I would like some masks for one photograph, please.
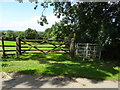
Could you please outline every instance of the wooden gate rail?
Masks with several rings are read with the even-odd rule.
[[[16,47],[16,45],[4,45],[4,47]],[[1,45],[0,45],[1,48],[3,46]]]
[[[52,43],[49,41],[64,41],[62,40],[33,40],[35,41],[31,40],[21,40],[21,42],[24,42],[20,44],[24,45],[22,44],[27,45],[29,46],[21,46],[21,48],[30,48],[28,49],[23,49],[21,50],[23,54],[24,53],[27,51],[40,51],[45,54],[55,51],[64,51],[65,53],[69,53],[68,50],[66,50],[62,49],[67,47],[63,46],[64,45],[66,44],[64,43],[60,44],[56,43]],[[46,47],[42,46],[34,46],[37,44],[33,45],[26,43],[29,42],[35,42],[40,43],[36,45],[46,44],[53,45],[51,46],[44,46]],[[51,48],[51,50],[42,50],[37,48]],[[32,50],[33,47],[35,50]],[[55,50],[58,49],[59,48],[59,50]],[[43,52],[46,51],[48,52]]]
[[[2,36],[0,39],[2,43],[1,43],[0,47],[2,47],[0,51],[0,54],[2,51],[1,57],[3,57],[3,58],[8,56],[6,55],[15,55],[15,53],[6,53],[9,52],[14,52],[15,51],[16,53],[16,49],[12,50],[6,50],[5,46],[6,47],[16,47],[16,45],[5,45],[4,42],[4,38]],[[12,40],[6,40],[9,41],[14,41]]]
[[[23,40],[18,37],[16,39],[16,45],[4,45],[4,40],[2,36],[1,41],[2,41],[2,45],[0,45],[1,48],[2,46],[2,50],[0,50],[1,53],[2,51],[2,56],[4,57],[8,55],[16,55],[14,54],[19,55],[20,55],[24,53],[28,53],[29,51],[35,51],[35,52],[31,52],[29,53],[33,53],[37,52],[38,51],[39,53],[39,51],[44,54],[51,53],[61,54],[65,53],[69,54],[69,48],[66,48],[66,44],[68,44],[63,40]],[[12,50],[5,50],[5,47],[16,47],[16,49]],[[35,45],[28,43],[29,42],[38,42],[36,43],[35,44]],[[45,45],[43,44],[51,45],[49,46],[36,46],[39,45]],[[10,52],[10,53],[6,53],[6,52]],[[17,53],[14,53],[15,51]],[[23,46],[26,45],[28,46]],[[11,41],[10,39],[9,41]],[[13,53],[11,53],[12,51]]]
[[[42,46],[37,46],[37,48],[54,48],[50,46],[44,46],[46,47]],[[28,48],[30,46],[21,46],[21,48]],[[63,47],[61,48],[65,48],[67,47]]]
[[[37,46],[32,46],[32,45],[27,43],[26,41],[22,40],[21,41],[30,46],[32,47],[30,47],[29,52],[31,49],[32,48],[38,49],[36,50],[43,52],[42,53],[47,54],[42,51],[44,50],[41,50],[36,47]],[[22,52],[23,53],[26,51]]]

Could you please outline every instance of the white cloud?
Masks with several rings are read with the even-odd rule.
[[[54,17],[54,14],[50,14],[52,15],[47,16],[47,19],[49,24],[48,25],[40,26],[37,22],[38,19],[39,21],[40,16],[36,16],[28,20],[24,21],[13,21],[10,23],[5,25],[1,25],[0,28],[0,30],[18,30],[23,31],[27,29],[28,28],[36,29],[38,31],[43,31],[47,28],[51,27],[55,22],[59,22],[62,18],[58,19],[55,15]]]

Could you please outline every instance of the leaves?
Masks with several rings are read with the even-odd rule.
[[[30,28],[29,27],[26,31],[25,29],[25,38],[28,39],[36,39],[38,36],[38,32],[37,31]]]
[[[36,10],[38,6],[37,4],[34,8]]]
[[[40,25],[43,26],[43,22],[40,22]]]
[[[71,25],[71,28],[69,30],[63,29],[66,27],[62,26],[60,27],[59,25],[55,24],[56,29],[56,33],[55,34],[57,33],[62,36],[66,35],[66,33],[68,34],[69,32],[74,33],[74,31],[77,35],[77,40],[81,42],[82,41],[88,41],[97,42],[101,42],[101,44],[106,45],[111,43],[109,42],[115,41],[116,38],[120,38],[120,29],[119,31],[120,25],[120,1],[115,1],[117,2],[81,2],[83,3],[77,2],[71,5],[71,2],[55,2],[51,3],[45,2],[40,5],[44,8],[43,13],[47,7],[48,8],[49,5],[54,7],[53,9],[53,13],[54,11],[56,17],[61,18],[59,17],[64,16],[63,20],[60,22],[62,23],[67,26],[67,25]],[[38,23],[42,26],[45,24],[48,24],[46,17],[43,15]],[[62,32],[63,35],[58,31],[57,30],[63,31]],[[35,10],[37,7],[38,6],[35,6]],[[55,31],[55,28],[52,30]],[[66,32],[67,31],[68,31],[68,33]]]

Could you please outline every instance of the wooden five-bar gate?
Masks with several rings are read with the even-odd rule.
[[[69,42],[67,39],[66,41],[60,40],[23,40],[18,37],[17,36],[15,43],[16,41],[16,45],[5,45],[4,41],[5,42],[6,41],[2,38],[4,37],[1,38],[2,44],[0,46],[1,47],[3,48],[0,50],[1,53],[2,51],[2,56],[5,57],[8,55],[16,55],[14,54],[19,55],[32,53],[33,55],[33,53],[38,54],[38,53],[47,54],[53,53],[58,54],[69,54]],[[4,49],[7,47],[14,47],[14,50],[12,50]],[[13,53],[6,53],[8,52],[15,52]]]

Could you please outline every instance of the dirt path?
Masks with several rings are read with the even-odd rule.
[[[83,78],[74,78],[70,77],[56,76],[47,76],[33,75],[17,74],[9,73],[11,74],[3,74],[2,77],[2,88],[118,88],[118,81],[102,80],[89,79]]]

